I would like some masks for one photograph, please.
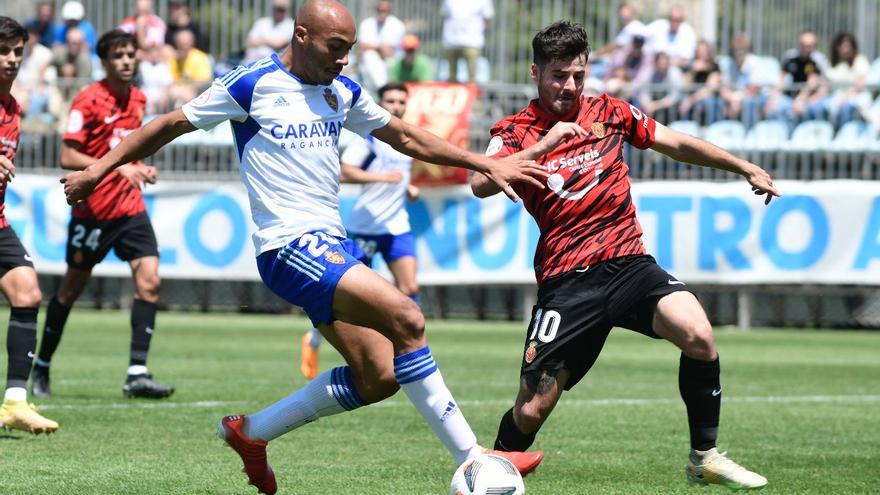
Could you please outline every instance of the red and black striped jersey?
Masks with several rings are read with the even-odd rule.
[[[518,113],[496,123],[491,132],[492,136],[487,154],[499,158],[516,153],[535,144],[559,121],[573,121],[589,132],[588,136],[571,139],[537,161],[551,174],[543,190],[527,184],[517,183],[512,186],[540,227],[540,236],[534,261],[538,283],[574,270],[582,270],[596,263],[624,256],[646,253],[641,238],[642,232],[632,201],[627,165],[624,161],[624,146],[627,142],[643,150],[654,144],[655,121],[630,104],[607,95],[596,97],[582,97],[577,107],[567,116],[560,118],[541,108],[536,99]]]
[[[101,80],[83,89],[73,100],[68,122],[67,131],[63,136],[64,141],[76,144],[81,152],[97,159],[102,157],[118,144],[128,135],[141,127],[146,101],[145,95],[136,87],[132,86],[124,99],[116,97],[107,85],[106,80]],[[94,192],[83,202],[74,206],[72,212],[74,218],[85,219],[110,219],[132,217],[146,210],[140,190],[116,172],[112,172],[99,183]]]
[[[20,137],[21,120],[22,110],[15,98],[10,95],[0,96],[0,155],[4,156],[11,161],[14,161],[16,155]],[[5,194],[8,182],[4,176],[0,181],[0,229],[6,228],[11,226],[5,216]]]

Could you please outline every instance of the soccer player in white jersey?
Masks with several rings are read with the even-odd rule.
[[[417,303],[419,302],[415,245],[405,205],[406,199],[415,200],[420,190],[409,182],[413,159],[385,143],[369,136],[365,139],[355,139],[344,151],[341,157],[341,182],[363,184],[363,188],[346,224],[349,238],[353,239],[365,255],[364,263],[370,267],[376,254],[380,254],[388,266],[398,289]],[[301,371],[308,380],[317,377],[321,338],[318,330],[313,328],[304,335],[301,342]],[[391,82],[378,89],[379,105],[398,118],[402,118],[406,110],[408,91],[405,83]]]
[[[401,388],[458,463],[483,452],[439,371],[425,339],[423,314],[412,300],[356,259],[357,246],[345,237],[338,209],[339,159],[336,144],[342,126],[364,136],[373,136],[414,157],[437,164],[467,168],[485,175],[512,199],[517,199],[509,183],[528,183],[540,188],[548,176],[533,161],[514,158],[497,160],[463,150],[419,128],[402,122],[374,103],[358,84],[340,75],[356,38],[354,19],[344,5],[335,0],[307,0],[297,13],[295,31],[289,47],[280,55],[272,55],[218,79],[203,94],[179,109],[155,118],[85,170],[73,172],[62,178],[68,202],[74,204],[86,198],[103,177],[119,166],[149,156],[180,135],[230,120],[240,161],[240,175],[247,190],[257,231],[254,235],[258,267],[264,283],[288,302],[301,306],[326,339],[342,354],[348,365],[325,372],[294,393],[250,416],[226,416],[220,423],[220,436],[241,456],[249,481],[264,493],[276,493],[276,479],[266,459],[267,442],[318,418],[347,411],[385,399]],[[539,452],[503,453],[524,473],[533,470],[544,456]]]

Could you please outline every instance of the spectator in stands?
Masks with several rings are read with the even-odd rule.
[[[293,36],[294,28],[294,21],[288,16],[289,0],[273,0],[272,15],[258,19],[254,24],[248,35],[245,56],[243,63],[247,64],[272,54],[281,50],[289,44]]]
[[[830,67],[827,71],[827,78],[830,84],[832,92],[826,103],[831,118],[838,128],[855,117],[867,117],[871,103],[871,95],[866,89],[866,80],[870,67],[870,63],[864,55],[859,53],[857,39],[850,33],[843,32],[837,35],[832,41]]]
[[[611,96],[626,101],[631,102],[633,98],[633,86],[630,74],[625,67],[621,66],[612,69],[610,76],[604,83],[605,91]]]
[[[159,46],[164,45],[167,28],[165,22],[153,12],[153,0],[135,0],[134,5],[135,14],[125,18],[119,26],[122,31],[129,33],[135,36],[138,44],[138,48],[142,50],[148,47],[154,46]]]
[[[827,58],[816,50],[818,40],[816,34],[810,31],[804,31],[799,36],[799,48],[789,50],[784,54],[783,71],[779,85],[766,104],[766,112],[770,118],[783,117],[795,123],[805,120],[824,118],[828,87],[824,75],[828,68]]]
[[[741,119],[749,128],[762,118],[762,111],[767,99],[762,92],[759,73],[760,65],[758,57],[752,53],[752,47],[750,39],[744,34],[736,34],[731,41],[731,62],[724,67],[722,73],[722,79],[721,96],[724,101],[727,117],[733,119]]]
[[[68,38],[67,36],[68,30],[75,28],[82,32],[86,43],[92,53],[95,53],[97,40],[97,36],[95,28],[89,21],[84,20],[85,14],[85,10],[83,4],[78,1],[72,0],[64,3],[61,12],[61,16],[64,23],[56,31],[56,35],[53,45],[66,44]]]
[[[182,30],[189,30],[194,34],[196,41],[196,47],[205,52],[209,50],[205,39],[198,24],[193,20],[189,6],[179,1],[173,1],[168,4],[168,23],[165,38],[165,45],[173,45],[176,33]]]
[[[403,22],[392,14],[392,2],[388,0],[379,0],[376,5],[376,15],[364,19],[360,24],[357,32],[360,49],[358,65],[362,81],[369,90],[374,91],[388,83],[388,69],[394,58],[402,55],[402,43],[406,30]]]
[[[493,0],[444,0],[442,8],[443,21],[442,43],[445,49],[449,67],[449,74],[448,81],[458,82],[458,61],[462,58],[466,59],[468,74],[468,82],[475,82],[478,61],[485,42],[485,33],[489,29],[494,13]]]
[[[661,52],[667,53],[673,65],[683,69],[690,65],[695,53],[697,38],[693,27],[685,21],[685,12],[681,6],[676,5],[671,7],[666,19],[659,19],[652,22],[647,28],[649,33],[648,50],[652,55]]]
[[[424,55],[418,52],[420,45],[420,40],[415,34],[409,34],[404,37],[402,42],[403,56],[396,59],[389,68],[388,79],[392,81],[407,82],[416,82],[433,81],[435,78],[434,65],[430,59]]]
[[[724,104],[720,95],[721,83],[721,74],[711,45],[706,40],[700,40],[697,45],[694,60],[684,74],[683,82],[687,86],[689,94],[682,99],[678,109],[680,117],[698,121],[703,125],[708,125],[723,118],[724,110]]]
[[[90,82],[92,73],[92,59],[86,41],[85,33],[76,27],[66,30],[66,43],[54,46],[52,64],[55,67],[62,91],[70,91],[74,94]]]
[[[147,99],[145,111],[147,115],[156,115],[170,110],[169,92],[174,80],[165,51],[165,47],[153,45],[144,49],[144,56],[139,62],[139,73],[141,81],[140,87]]]
[[[614,60],[611,65],[613,74],[615,69],[619,67],[623,68],[626,72],[626,78],[630,81],[643,79],[647,77],[652,65],[651,58],[645,47],[646,43],[646,38],[639,34],[632,37],[629,48],[622,54],[622,58],[618,60]]]
[[[56,32],[61,29],[61,25],[54,21],[55,13],[55,9],[54,2],[46,1],[42,1],[37,4],[37,13],[35,17],[26,22],[25,26],[31,33],[35,33],[40,44],[48,48],[52,47],[56,38]]]
[[[25,44],[23,58],[17,77],[14,81],[11,92],[24,111],[22,123],[22,129],[26,131],[34,131],[35,126],[40,127],[51,122],[51,116],[48,112],[49,99],[52,94],[55,72],[50,70],[53,58],[52,50],[41,44],[39,23],[28,23],[26,28],[29,36]]]
[[[682,82],[682,72],[677,66],[673,65],[671,56],[662,51],[654,55],[653,68],[650,72],[648,78],[636,82],[638,105],[648,114],[660,123],[668,123],[675,120],[675,110],[679,101]]]
[[[170,97],[177,105],[192,99],[209,85],[213,76],[210,59],[207,54],[195,47],[195,35],[189,30],[180,30],[175,37],[174,44],[177,48],[174,57],[169,61],[169,65],[174,83],[169,92]]]
[[[612,60],[619,60],[625,57],[626,52],[628,52],[632,44],[633,38],[636,36],[646,37],[647,33],[647,28],[638,18],[637,12],[635,8],[627,3],[622,3],[618,9],[618,18],[621,29],[615,37],[613,41],[601,49],[596,53],[597,58],[606,57]]]

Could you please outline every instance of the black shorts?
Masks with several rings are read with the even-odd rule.
[[[33,268],[34,266],[31,258],[21,243],[16,233],[11,227],[0,229],[0,278],[2,278],[6,273],[15,268],[23,266]]]
[[[147,213],[143,212],[134,216],[110,220],[84,219],[72,218],[69,224],[66,252],[66,262],[70,267],[83,270],[91,270],[96,264],[100,263],[112,248],[117,257],[124,261],[129,261],[148,256],[158,256],[158,247],[154,231]]]
[[[582,379],[596,361],[611,329],[616,326],[627,328],[653,338],[659,338],[653,330],[653,318],[658,299],[672,292],[691,290],[661,268],[650,255],[638,255],[618,258],[597,264],[582,272],[574,271],[546,281],[539,288],[537,305],[533,308],[532,319],[527,330],[521,374],[545,370],[555,375],[562,368],[571,373],[564,390],[569,390]]]

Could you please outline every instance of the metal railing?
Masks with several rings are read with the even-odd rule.
[[[687,18],[699,35],[713,43],[718,54],[728,54],[731,36],[745,32],[752,40],[755,53],[779,58],[785,50],[797,46],[797,35],[807,28],[819,34],[819,50],[828,54],[832,37],[842,31],[854,32],[859,42],[861,52],[872,59],[880,55],[880,40],[875,27],[880,24],[880,0],[698,0],[660,1],[634,0],[628,2],[638,9],[640,19],[646,23],[665,16],[671,3],[680,3],[685,7]],[[593,47],[601,47],[614,37],[619,28],[616,12],[622,0],[494,0],[496,15],[487,34],[487,43],[483,53],[491,67],[491,80],[527,84],[531,55],[530,40],[540,28],[555,20],[570,19],[585,24]],[[210,54],[221,62],[243,50],[248,32],[256,18],[270,15],[271,0],[181,0],[188,6],[207,39]],[[443,58],[441,42],[442,20],[440,13],[442,0],[398,0],[394,3],[395,15],[404,21],[408,29],[422,38],[422,51],[432,57]],[[94,24],[99,33],[114,27],[132,11],[132,0],[81,0],[86,10],[86,19]],[[35,14],[35,3],[12,0],[0,0],[0,11],[23,21]],[[373,14],[376,0],[343,0],[358,21]],[[170,0],[155,0],[155,12],[167,20]],[[58,13],[65,0],[54,0]]]

